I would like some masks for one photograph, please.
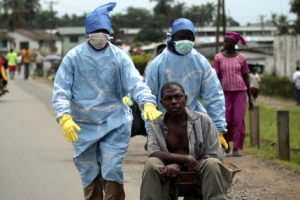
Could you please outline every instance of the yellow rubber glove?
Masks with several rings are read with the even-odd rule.
[[[122,99],[125,104],[129,106],[129,104],[130,100],[128,96],[124,96]]]
[[[149,116],[149,120],[152,121],[156,119],[161,115],[163,114],[163,113],[157,110],[155,105],[154,105],[150,103],[146,103],[144,106],[144,119],[147,120]]]
[[[78,137],[75,130],[79,131],[81,130],[79,126],[73,121],[71,116],[69,114],[65,114],[67,115],[63,115],[59,120],[59,123],[62,125],[63,129],[63,133],[65,137],[68,142],[74,142],[78,140]]]
[[[219,132],[219,136],[221,147],[222,145],[224,149],[227,150],[228,149],[228,145],[224,137],[223,136],[223,132]]]

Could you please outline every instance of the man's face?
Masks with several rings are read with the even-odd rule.
[[[172,36],[172,39],[175,41],[184,40],[188,40],[193,42],[195,41],[194,34],[193,35],[192,31],[188,30],[181,30],[177,32]]]
[[[160,101],[162,105],[166,111],[170,116],[177,116],[183,113],[185,113],[185,109],[187,97],[178,86],[174,85],[172,87],[165,90],[162,95],[162,99]]]

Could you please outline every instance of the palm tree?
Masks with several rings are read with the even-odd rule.
[[[172,13],[172,19],[176,19],[179,18],[184,17],[184,13],[186,12],[187,8],[185,4],[186,3],[181,3],[179,2],[173,6]]]
[[[157,2],[157,4],[154,8],[154,13],[156,18],[160,21],[160,25],[164,27],[168,27],[170,23],[170,21],[174,21],[170,19],[170,17],[172,13],[172,9],[171,4],[175,1],[173,0],[150,0],[150,2],[153,1]]]
[[[7,25],[9,30],[12,30],[16,28],[20,28],[25,26],[26,22],[27,22],[34,19],[36,14],[39,10],[40,7],[39,0],[4,0],[2,4],[3,6],[2,5],[4,12],[4,17],[6,20]]]
[[[153,1],[157,2],[157,4],[154,8],[154,13],[157,15],[161,15],[168,16],[166,15],[170,14],[171,9],[171,5],[169,5],[175,1],[173,0],[150,0],[150,2]]]
[[[296,20],[294,22],[295,33],[296,33],[300,34],[300,0],[291,0],[290,3],[291,7],[290,10],[291,12],[296,14],[297,16]]]
[[[288,17],[285,15],[281,15],[277,16],[277,14],[273,13],[272,12],[271,17],[272,23],[276,26],[278,30],[280,35],[282,35],[288,33],[289,22]]]
[[[19,28],[23,26],[26,22],[25,18],[24,17],[24,10],[25,12],[24,4],[23,0],[15,0],[13,1],[5,0],[3,1],[4,7],[3,5],[4,13],[4,19],[6,19],[6,21],[8,29],[12,31],[15,28]]]
[[[206,20],[206,25],[208,25],[212,24],[215,20],[217,13],[217,5],[211,2],[209,2],[205,5],[204,5],[206,13],[205,14],[206,18],[205,22]]]
[[[205,14],[205,10],[203,6],[204,5],[199,6],[195,5],[192,5],[188,10],[186,13],[187,18],[189,18],[195,25],[196,26],[204,26],[206,18]]]
[[[24,16],[27,21],[35,19],[36,15],[39,11],[41,7],[40,3],[39,5],[39,0],[25,0],[24,5],[26,12],[25,11],[25,16]]]

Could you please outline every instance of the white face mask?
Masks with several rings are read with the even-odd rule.
[[[107,42],[108,41],[110,40],[110,36],[107,34],[100,32],[99,33],[95,33],[89,34],[89,39],[90,45],[91,43],[93,47],[97,49],[101,49],[104,48]]]

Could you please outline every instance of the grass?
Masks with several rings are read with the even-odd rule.
[[[300,173],[300,107],[292,106],[279,107],[277,108],[269,102],[263,103],[259,102],[254,105],[259,107],[260,127],[260,150],[254,147],[250,147],[250,137],[249,116],[249,112],[247,111],[245,116],[246,126],[246,135],[245,142],[244,151],[253,154],[255,154],[261,157],[271,160],[271,161],[282,165],[291,168]],[[290,161],[283,161],[278,158],[277,144],[278,146],[277,133],[277,111],[281,110],[289,111],[289,123],[290,145]]]

